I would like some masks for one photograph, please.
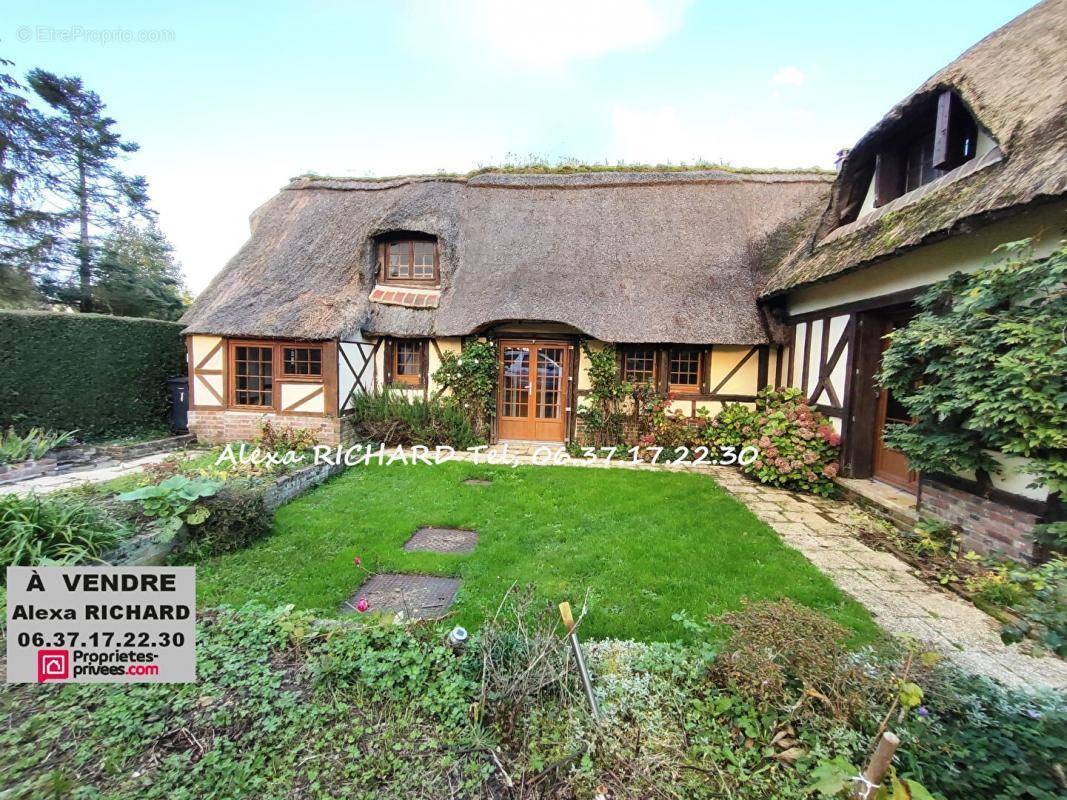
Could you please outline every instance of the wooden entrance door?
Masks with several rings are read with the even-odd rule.
[[[498,439],[505,439],[560,442],[565,440],[566,420],[567,380],[570,360],[570,346],[561,342],[521,341],[500,341],[499,350],[498,424]]]
[[[910,491],[915,491],[917,474],[908,469],[906,457],[901,453],[888,447],[883,438],[886,425],[897,424],[909,424],[913,421],[899,401],[894,398],[889,390],[883,387],[879,389],[877,409],[873,458],[873,472],[875,477],[879,479]],[[887,330],[892,331],[906,323],[902,320],[895,320],[888,323]],[[883,340],[882,353],[889,344],[888,340]]]

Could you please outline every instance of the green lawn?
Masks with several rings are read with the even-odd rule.
[[[352,563],[356,555],[374,572],[410,572],[461,576],[464,582],[455,608],[457,622],[475,630],[513,582],[534,584],[546,601],[579,604],[590,589],[590,612],[584,626],[585,636],[669,640],[686,635],[671,614],[684,610],[694,618],[738,607],[742,599],[789,598],[823,611],[857,633],[856,642],[874,639],[878,630],[864,609],[839,591],[798,552],[785,546],[774,532],[704,475],[569,467],[487,467],[455,462],[434,466],[356,467],[279,510],[272,535],[246,550],[200,562],[196,571],[201,605],[238,604],[255,600],[272,606],[288,603],[334,615],[365,577]],[[423,525],[475,529],[481,538],[474,554],[462,556],[402,551],[402,546],[415,529]],[[469,476],[490,478],[489,487],[462,483]]]

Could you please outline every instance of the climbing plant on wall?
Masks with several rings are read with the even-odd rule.
[[[444,352],[441,356],[441,366],[433,374],[434,381],[448,392],[448,398],[462,409],[470,424],[475,435],[483,439],[487,437],[495,410],[494,398],[497,376],[496,344],[489,340],[472,340],[465,343],[460,353]]]
[[[582,350],[589,364],[588,373],[590,388],[586,403],[579,408],[578,413],[591,444],[595,446],[614,446],[623,442],[624,402],[632,396],[634,389],[632,384],[622,379],[620,375],[617,352],[612,346],[608,345],[599,350],[592,349],[587,342],[582,342]]]
[[[916,420],[914,424],[889,426],[886,441],[906,454],[912,468],[941,472],[976,472],[982,479],[1001,470],[995,452],[1027,458],[1038,483],[1062,495],[1067,488],[1067,299],[1067,241],[1046,258],[1035,258],[1030,239],[1001,245],[996,262],[971,274],[957,273],[931,287],[918,299],[919,313],[907,326],[893,333],[884,358],[880,379]]]

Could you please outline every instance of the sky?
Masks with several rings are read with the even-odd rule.
[[[752,167],[832,167],[836,150],[850,146],[893,105],[962,51],[1033,4],[1024,0],[898,0],[888,3],[775,0],[470,0],[153,2],[116,0],[24,3],[0,0],[0,56],[14,61],[18,76],[35,67],[78,77],[102,97],[122,134],[142,147],[125,165],[128,172],[146,175],[160,226],[174,245],[192,292],[201,290],[248,238],[248,215],[299,173],[378,176],[470,169],[531,159],[689,164],[698,159]]]

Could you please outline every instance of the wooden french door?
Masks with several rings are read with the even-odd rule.
[[[911,424],[913,420],[899,401],[894,398],[889,390],[883,387],[878,390],[873,465],[874,477],[910,491],[915,491],[917,474],[907,468],[907,458],[901,453],[887,446],[883,438],[886,425],[897,424]],[[890,320],[887,325],[888,331],[901,327],[905,320]],[[889,344],[888,340],[883,340],[883,352]]]
[[[498,439],[563,442],[566,434],[567,379],[572,346],[559,342],[524,340],[506,340],[499,343],[498,427]]]

